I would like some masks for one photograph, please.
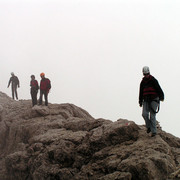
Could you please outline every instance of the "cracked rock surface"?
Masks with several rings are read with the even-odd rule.
[[[42,106],[31,106],[31,100],[25,100],[15,101],[0,91],[0,180],[92,180],[153,180],[180,179],[180,139],[159,129],[157,136],[153,137],[146,133],[145,125],[140,126],[131,121],[120,119],[115,122],[103,119],[95,119],[85,110],[72,104],[49,104],[48,107]]]

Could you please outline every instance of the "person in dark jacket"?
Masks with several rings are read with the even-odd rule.
[[[45,78],[45,74],[43,73],[40,74],[41,79],[40,86],[40,92],[39,105],[42,105],[42,97],[44,94],[45,101],[45,105],[48,106],[48,95],[49,91],[51,88],[51,83],[49,79],[47,78]]]
[[[37,105],[37,95],[39,87],[38,82],[37,80],[36,80],[34,75],[31,75],[31,79],[30,84],[31,87],[30,91],[32,100],[32,106]]]
[[[152,133],[152,136],[154,136],[157,134],[156,123],[156,116],[157,110],[159,107],[159,103],[164,100],[164,94],[158,82],[150,73],[149,67],[145,66],[144,68],[143,66],[143,73],[144,77],[141,82],[140,84],[139,95],[139,103],[140,107],[143,107],[142,114],[143,117],[145,121],[147,130],[147,133]]]
[[[12,71],[11,76],[11,77],[8,84],[8,89],[11,83],[12,95],[13,100],[14,98],[14,93],[15,95],[17,100],[18,100],[17,87],[19,88],[20,86],[19,80],[17,76],[15,76],[15,75]]]

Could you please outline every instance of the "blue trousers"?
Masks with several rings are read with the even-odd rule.
[[[146,128],[150,128],[151,132],[153,133],[157,133],[156,122],[156,112],[155,112],[159,104],[156,102],[155,101],[149,102],[144,101],[143,104],[143,106],[142,115],[145,121],[146,127]],[[158,98],[154,99],[157,100],[158,100]]]

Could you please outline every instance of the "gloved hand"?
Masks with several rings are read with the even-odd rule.
[[[164,98],[162,98],[159,100],[163,102],[164,100]]]
[[[139,102],[139,106],[142,107],[142,102]]]

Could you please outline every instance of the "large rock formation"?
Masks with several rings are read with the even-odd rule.
[[[36,106],[32,108],[30,100],[14,101],[5,94],[0,92],[0,180],[132,180],[142,179],[145,180],[159,180],[180,178],[179,165],[180,167],[180,139],[159,129],[158,136],[152,137],[146,133],[145,127],[136,125],[134,122],[121,119],[115,122],[103,119],[95,119],[86,111],[72,104],[51,104],[47,107],[43,106]]]

